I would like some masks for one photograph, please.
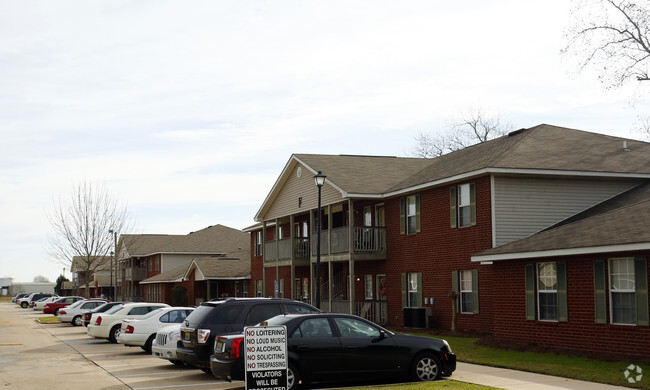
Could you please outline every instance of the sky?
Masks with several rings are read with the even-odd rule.
[[[519,129],[544,123],[630,138],[642,138],[635,130],[639,117],[648,107],[648,101],[636,83],[615,90],[603,88],[590,68],[578,73],[577,58],[560,54],[571,19],[571,3],[565,0],[527,1],[311,1],[307,0],[113,1],[0,1],[0,277],[13,277],[15,282],[30,282],[39,274],[53,281],[63,272],[70,279],[69,267],[50,258],[47,249],[52,229],[47,217],[57,198],[69,196],[73,186],[85,180],[104,185],[112,195],[127,205],[136,226],[132,233],[184,234],[217,224],[242,229],[254,224],[254,217],[292,153],[306,153],[408,156],[420,135],[443,131],[463,113],[477,108]]]

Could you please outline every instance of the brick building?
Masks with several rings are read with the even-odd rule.
[[[508,135],[433,159],[366,156],[293,154],[254,218],[259,224],[244,230],[251,233],[251,295],[292,297],[313,303],[317,287],[320,293],[322,310],[356,313],[377,322],[393,326],[412,325],[451,328],[454,316],[457,329],[491,333],[500,339],[526,342],[532,341],[541,345],[584,350],[610,350],[611,344],[597,342],[607,336],[592,337],[595,331],[622,338],[622,350],[639,354],[650,354],[648,339],[647,257],[650,241],[648,223],[639,217],[649,210],[637,209],[637,218],[625,221],[624,209],[650,200],[644,185],[650,180],[650,143],[546,125],[514,131]],[[318,191],[313,177],[319,171],[328,177],[322,189],[322,219],[318,223]],[[315,283],[316,239],[319,226],[321,230],[320,280]],[[459,293],[455,317],[452,308],[451,290]],[[564,248],[562,239],[578,244]],[[636,341],[637,348],[625,348]],[[619,241],[606,241],[615,236]]]

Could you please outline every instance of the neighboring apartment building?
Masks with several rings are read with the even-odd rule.
[[[101,296],[103,294],[108,297],[110,296],[110,276],[111,256],[94,256],[90,258],[91,262],[90,267],[87,266],[85,258],[81,256],[74,256],[71,266],[72,278],[72,283],[70,290],[75,295],[92,298]],[[88,291],[86,291],[86,282],[88,279]]]
[[[222,295],[235,296],[238,292],[242,297],[244,288],[248,289],[247,281],[250,277],[249,235],[239,230],[220,225],[216,225],[185,235],[145,234],[121,234],[118,244],[117,284],[118,288],[117,300],[163,302],[175,305],[174,296],[183,303],[193,305]]]
[[[293,154],[255,217],[259,224],[244,230],[251,233],[251,295],[290,297],[314,302],[315,286],[319,286],[323,310],[351,312],[391,326],[411,325],[450,328],[453,315],[451,291],[458,292],[456,327],[461,330],[491,333],[500,338],[556,347],[589,350],[612,350],[611,343],[593,343],[592,332],[603,332],[624,340],[618,352],[650,355],[647,288],[648,276],[646,259],[650,251],[647,223],[642,219],[625,221],[626,209],[639,202],[637,212],[643,213],[649,197],[643,186],[650,180],[650,143],[546,125],[514,131],[506,136],[433,159]],[[317,190],[313,177],[319,170],[328,177],[322,189],[322,222],[318,224]],[[316,240],[319,224],[321,231],[320,281],[315,284]],[[571,249],[564,248],[561,238],[573,243]],[[615,236],[619,239],[610,242],[604,239]],[[422,312],[429,323],[422,324]]]

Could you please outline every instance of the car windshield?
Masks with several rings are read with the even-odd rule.
[[[139,318],[142,320],[150,318],[156,315],[156,314],[160,314],[164,309],[165,308],[159,308],[157,309],[152,311],[146,314]]]
[[[125,306],[121,305],[117,305],[113,307],[105,312],[105,314],[113,314],[117,312],[123,308]]]

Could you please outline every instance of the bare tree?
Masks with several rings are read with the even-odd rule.
[[[417,157],[428,158],[440,156],[444,154],[462,149],[475,144],[484,142],[507,134],[512,128],[511,124],[502,123],[499,116],[491,116],[487,115],[479,108],[475,108],[461,114],[460,118],[451,123],[445,131],[435,134],[428,134],[420,133],[416,139],[416,144],[411,150],[410,154]]]
[[[593,66],[599,71],[598,78],[608,88],[621,86],[629,79],[644,81],[650,80],[648,73],[650,54],[649,30],[650,26],[650,0],[579,0],[572,13],[576,22],[566,33],[568,42],[562,52],[573,54],[581,58],[579,66],[580,72],[589,65]]]
[[[48,283],[50,282],[48,278],[42,275],[38,275],[34,277],[33,280],[34,283]]]
[[[85,295],[89,296],[89,287],[90,277],[99,268],[106,265],[110,260],[111,253],[114,249],[114,236],[108,231],[124,232],[131,228],[131,220],[129,216],[128,208],[111,195],[104,185],[94,185],[88,181],[74,185],[69,198],[65,199],[59,197],[55,202],[53,210],[48,216],[52,227],[53,233],[49,240],[49,253],[52,258],[78,272],[83,272],[85,276]]]

